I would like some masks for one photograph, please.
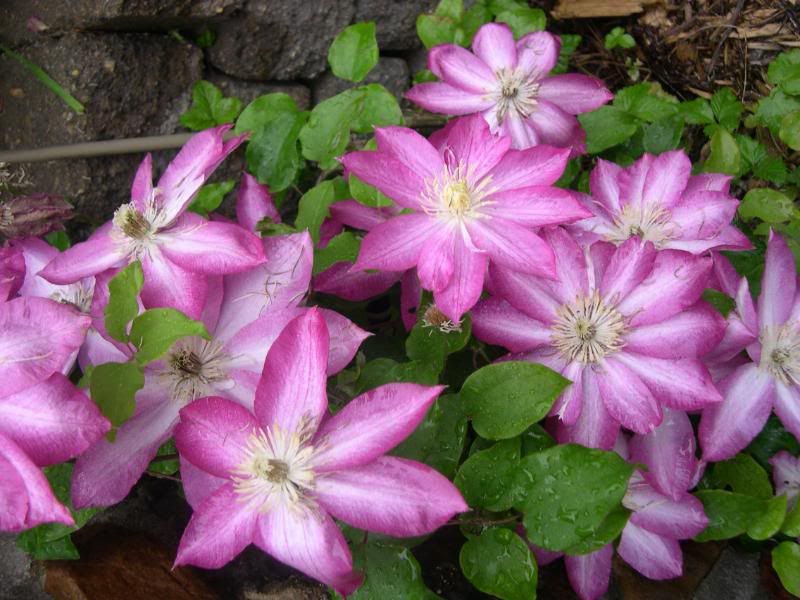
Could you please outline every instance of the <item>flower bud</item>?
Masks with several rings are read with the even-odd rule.
[[[0,203],[0,235],[10,239],[42,236],[51,232],[64,229],[63,222],[73,216],[72,206],[59,196],[40,193],[16,197]]]

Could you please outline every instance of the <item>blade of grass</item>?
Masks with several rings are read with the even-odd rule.
[[[24,66],[41,82],[64,101],[72,110],[79,114],[83,113],[85,109],[82,103],[81,103],[57,82],[53,79],[42,69],[34,63],[3,45],[0,45],[0,51],[4,52]]]

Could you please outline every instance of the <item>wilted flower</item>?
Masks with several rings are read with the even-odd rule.
[[[582,74],[547,75],[556,65],[561,44],[558,37],[546,32],[535,32],[524,36],[515,43],[512,32],[505,24],[491,23],[482,26],[475,35],[471,52],[452,43],[431,48],[428,58],[428,67],[441,81],[416,85],[405,94],[407,98],[430,111],[452,115],[480,113],[489,124],[492,132],[511,137],[513,148],[526,148],[540,144],[572,148],[577,153],[585,152],[585,133],[574,115],[597,109],[614,97],[598,79]]]
[[[647,434],[662,422],[662,406],[678,410],[697,410],[722,399],[699,357],[710,351],[723,336],[724,320],[714,308],[700,299],[712,267],[711,259],[672,250],[657,252],[653,245],[632,237],[617,248],[607,242],[597,242],[584,252],[562,228],[549,228],[541,233],[556,252],[558,283],[495,267],[490,274],[496,296],[483,301],[473,310],[473,328],[478,338],[522,354],[513,357],[547,365],[573,382],[556,402],[550,415],[559,417],[559,438],[593,447],[612,448],[621,425],[637,433]]]
[[[786,494],[788,503],[788,510],[792,510],[800,497],[800,457],[794,457],[786,451],[780,451],[773,456],[769,461],[773,468],[773,478],[776,495]]]
[[[149,154],[139,167],[131,191],[132,201],[120,207],[115,213],[112,221],[101,227],[85,242],[77,244],[59,255],[42,270],[41,276],[55,284],[67,284],[140,259],[145,277],[142,299],[146,307],[173,307],[196,319],[203,310],[208,289],[207,277],[243,271],[264,261],[261,243],[255,235],[234,224],[209,221],[186,210],[192,199],[213,171],[244,139],[240,136],[223,143],[223,135],[231,126],[222,126],[196,134],[191,138],[169,165],[155,188],[152,184],[152,162]]]
[[[269,351],[255,395],[254,413],[223,398],[205,398],[183,408],[175,439],[182,458],[186,494],[195,511],[180,543],[176,564],[191,564],[206,568],[220,568],[252,542],[277,559],[347,594],[359,586],[361,577],[353,571],[350,551],[332,516],[358,528],[394,536],[415,536],[429,533],[468,508],[452,483],[425,464],[384,455],[415,429],[443,388],[404,383],[384,385],[357,397],[333,417],[327,417],[326,374],[328,335],[323,318],[315,308],[288,324]]]
[[[711,461],[725,460],[740,451],[762,430],[773,408],[785,427],[800,440],[800,299],[797,295],[797,273],[794,258],[784,239],[771,232],[767,248],[765,266],[757,309],[753,302],[746,279],[742,278],[737,290],[725,290],[736,299],[736,308],[729,316],[728,333],[723,341],[730,357],[745,349],[750,360],[739,366],[717,384],[724,397],[723,403],[704,409],[699,430],[699,435],[704,459]]]
[[[42,236],[54,231],[64,230],[63,222],[73,217],[73,209],[71,205],[59,196],[41,193],[13,198],[0,203],[0,235],[10,239],[16,239]]]
[[[489,262],[526,273],[547,277],[555,277],[553,251],[532,229],[545,225],[572,222],[589,215],[572,193],[552,186],[564,170],[568,155],[566,150],[543,146],[520,150],[509,150],[510,139],[493,136],[482,118],[472,117],[458,120],[428,140],[410,129],[391,127],[376,130],[378,151],[352,152],[341,159],[348,170],[410,211],[376,226],[364,238],[355,268],[400,272],[416,267],[421,287],[433,291],[436,306],[455,323],[476,303],[483,288],[486,268]]]
[[[731,224],[740,202],[729,195],[730,176],[719,174],[691,175],[691,161],[683,151],[670,151],[657,156],[645,154],[628,168],[622,168],[613,163],[599,159],[590,176],[591,196],[583,196],[586,207],[594,213],[593,217],[576,223],[570,227],[587,243],[599,239],[619,244],[634,236],[653,243],[657,249],[677,249],[700,255],[710,249],[742,250],[753,247],[747,237]]]
[[[111,425],[100,413],[96,406],[61,373],[65,366],[81,345],[91,320],[68,307],[42,298],[17,298],[0,304],[0,450],[0,531],[18,531],[51,521],[73,526],[73,520],[68,510],[54,496],[40,467],[56,464],[77,456],[108,431]]]

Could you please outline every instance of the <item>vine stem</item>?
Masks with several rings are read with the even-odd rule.
[[[463,520],[454,519],[445,523],[446,526],[459,525],[471,525],[486,526],[507,524],[515,522],[519,520],[519,515],[512,516],[501,519],[461,519]]]

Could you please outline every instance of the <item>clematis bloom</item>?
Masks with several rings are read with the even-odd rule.
[[[404,383],[384,385],[357,397],[333,417],[327,418],[326,369],[329,342],[325,322],[316,308],[293,320],[277,339],[267,356],[255,396],[253,412],[220,397],[202,398],[183,409],[175,440],[183,461],[184,487],[195,512],[180,542],[176,564],[215,568],[224,565],[251,543],[276,558],[346,595],[359,586],[361,577],[353,571],[350,551],[332,516],[361,529],[397,536],[414,536],[429,533],[468,508],[454,485],[433,469],[414,461],[384,455],[414,430],[443,388]]]
[[[495,296],[482,301],[473,311],[473,330],[479,339],[509,348],[517,359],[546,364],[573,382],[555,403],[550,415],[558,417],[558,439],[606,449],[612,448],[621,425],[639,434],[647,434],[661,424],[664,406],[677,410],[696,410],[722,400],[700,358],[712,349],[723,336],[724,320],[714,308],[700,299],[712,267],[711,259],[672,250],[656,251],[653,245],[632,237],[617,248],[607,242],[597,242],[585,251],[561,228],[548,228],[542,235],[556,251],[556,264],[561,281],[555,282],[500,268],[490,271]]]
[[[99,228],[87,241],[77,244],[54,258],[40,273],[43,278],[55,284],[69,284],[110,269],[117,269],[135,260],[141,261],[145,282],[141,297],[146,307],[172,307],[196,319],[202,312],[208,290],[208,276],[228,274],[248,269],[264,261],[263,251],[258,237],[234,224],[209,221],[186,211],[191,201],[214,170],[243,140],[242,135],[224,143],[223,135],[231,126],[225,125],[199,133],[190,139],[167,168],[155,188],[152,184],[152,160],[149,154],[141,164],[133,182],[130,203],[122,205],[115,213],[112,221]]]
[[[771,233],[768,243],[760,296],[757,306],[753,303],[746,278],[741,278],[738,288],[733,289],[728,277],[720,277],[728,294],[735,298],[737,308],[729,315],[727,336],[723,342],[728,356],[734,357],[744,349],[750,359],[739,365],[717,384],[725,399],[722,403],[704,410],[700,423],[699,434],[704,459],[711,461],[720,461],[730,458],[747,446],[763,428],[773,408],[786,429],[800,440],[800,299],[798,295],[797,274],[794,257],[786,242],[780,235]]]
[[[68,307],[47,299],[22,297],[0,304],[0,410],[0,531],[20,531],[43,523],[56,522],[68,525],[74,525],[69,510],[56,499],[40,467],[59,463],[79,455],[110,429],[110,423],[102,416],[94,403],[61,373],[82,344],[90,320]]]
[[[568,155],[566,150],[543,146],[520,150],[509,150],[510,140],[492,135],[483,119],[472,117],[456,121],[428,140],[410,129],[391,127],[376,129],[377,151],[352,152],[341,159],[349,171],[378,189],[410,212],[393,217],[371,229],[363,240],[355,269],[400,272],[416,267],[421,286],[433,292],[435,304],[455,323],[476,303],[483,288],[486,268],[489,262],[537,276],[555,278],[553,251],[533,229],[541,226],[572,222],[590,215],[578,202],[573,193],[552,186],[564,170]]]
[[[599,158],[590,176],[590,196],[583,196],[585,206],[594,213],[593,217],[576,223],[570,227],[586,244],[599,239],[619,244],[634,236],[653,243],[657,249],[674,249],[700,254],[712,249],[745,250],[753,247],[746,236],[731,224],[740,203],[729,194],[730,176],[710,173],[691,176],[691,161],[683,151],[670,151],[657,156],[646,154],[629,167],[623,168]]]
[[[482,26],[475,35],[471,52],[452,43],[431,48],[428,57],[428,68],[442,81],[418,84],[406,93],[406,98],[430,111],[452,115],[481,114],[495,133],[510,137],[514,148],[522,149],[541,144],[570,148],[577,153],[585,152],[585,134],[575,115],[595,110],[613,98],[613,94],[596,78],[580,74],[548,75],[557,63],[561,43],[558,37],[546,32],[536,32],[525,35],[516,42],[509,27],[499,23],[490,23]]]

